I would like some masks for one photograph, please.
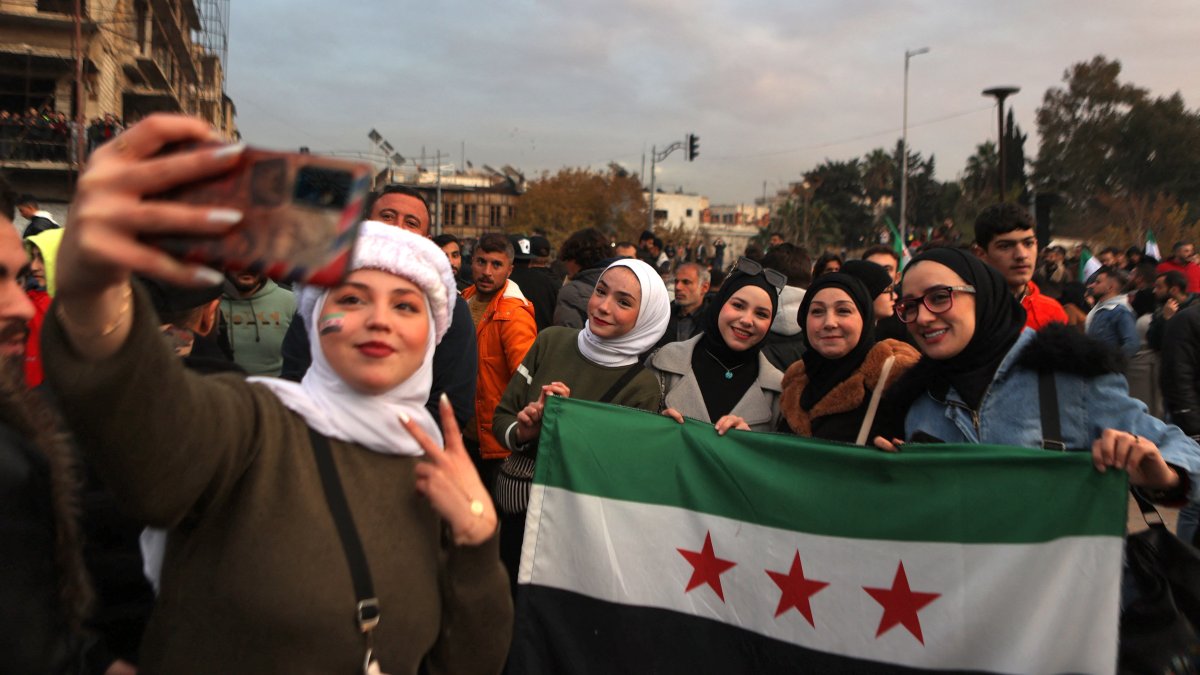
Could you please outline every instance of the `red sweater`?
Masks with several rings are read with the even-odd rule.
[[[1039,288],[1031,280],[1027,285],[1026,294],[1020,301],[1027,313],[1026,326],[1035,330],[1039,330],[1050,323],[1068,323],[1068,318],[1066,312],[1059,302],[1041,293]]]
[[[25,355],[25,372],[26,384],[31,389],[41,384],[43,379],[43,371],[40,350],[40,341],[41,331],[45,316],[51,304],[51,297],[44,291],[26,291],[35,308],[35,313],[29,322],[29,333],[26,344]]]
[[[1169,259],[1159,263],[1156,269],[1156,274],[1161,274],[1170,271],[1178,271],[1182,273],[1187,277],[1188,283],[1187,289],[1188,293],[1195,293],[1200,292],[1200,266],[1195,263],[1189,262],[1181,264],[1173,259]]]

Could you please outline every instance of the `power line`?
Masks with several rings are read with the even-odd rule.
[[[709,157],[708,161],[747,159],[776,156],[841,145],[852,142],[901,132],[900,128],[893,128],[840,139],[789,149],[742,155],[733,155]],[[984,107],[975,108],[908,125],[910,129],[930,125],[973,114],[994,109],[994,104]]]

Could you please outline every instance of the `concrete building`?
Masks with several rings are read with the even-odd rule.
[[[0,127],[0,171],[17,192],[36,194],[47,206],[68,202],[78,166],[77,157],[118,131],[122,120],[126,125],[157,111],[181,112],[205,118],[229,138],[237,137],[234,104],[224,92],[224,64],[229,0],[79,0],[81,11],[77,17],[75,0],[0,0],[0,113],[10,112],[9,120]],[[84,120],[82,130],[75,125],[79,116]],[[24,120],[12,123],[12,113]],[[77,71],[83,74],[77,90]]]
[[[731,205],[714,205],[702,214],[702,223],[700,231],[708,243],[721,239],[727,244],[725,260],[727,265],[731,264],[744,253],[750,240],[757,236],[770,220],[770,209],[766,206],[751,204],[735,204]]]
[[[661,229],[674,233],[687,234],[694,233],[699,229],[701,222],[701,213],[709,208],[709,201],[707,197],[679,192],[674,193],[656,192],[654,196],[654,221],[656,230]],[[649,191],[642,193],[649,204]]]
[[[488,166],[478,169],[432,171],[421,168],[395,170],[389,175],[377,175],[376,190],[388,183],[400,184],[420,192],[431,206],[431,232],[436,233],[450,233],[461,239],[474,239],[490,231],[506,231],[513,221],[526,186],[524,174],[507,165],[498,170]],[[438,218],[439,204],[442,217]]]

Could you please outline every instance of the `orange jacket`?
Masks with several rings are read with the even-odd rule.
[[[1052,298],[1042,294],[1034,282],[1030,280],[1027,284],[1026,294],[1021,301],[1027,315],[1026,326],[1036,331],[1051,323],[1057,323],[1068,324],[1067,314],[1061,304]]]
[[[536,338],[537,330],[532,303],[524,297],[518,285],[510,280],[506,282],[505,289],[491,300],[476,328],[478,352],[478,369],[475,410],[476,428],[481,454],[484,459],[497,459],[507,457],[510,453],[496,440],[492,430],[493,416],[507,385]],[[462,292],[462,297],[468,301],[477,291],[473,284]]]

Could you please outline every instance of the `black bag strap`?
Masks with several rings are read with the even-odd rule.
[[[337,528],[352,579],[356,597],[355,614],[357,625],[362,632],[368,634],[378,624],[380,616],[379,603],[374,591],[372,579],[364,550],[352,517],[330,448],[328,438],[309,427],[309,435],[329,510]]]
[[[640,373],[643,368],[642,362],[638,362],[633,365],[617,380],[612,385],[597,401],[601,403],[610,403],[625,387],[630,382]]]
[[[1043,449],[1062,451],[1067,449],[1062,435],[1058,403],[1056,382],[1053,371],[1046,369],[1038,370],[1038,387],[1043,439],[1042,444]]]

